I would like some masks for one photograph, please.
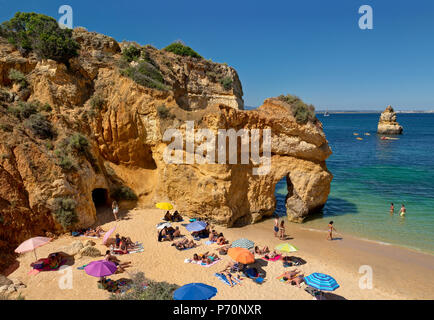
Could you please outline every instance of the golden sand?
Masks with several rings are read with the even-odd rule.
[[[306,230],[303,225],[287,224],[286,232],[291,239],[286,240],[300,249],[292,254],[306,260],[307,264],[297,267],[306,275],[315,272],[325,273],[334,277],[340,285],[338,289],[328,295],[328,299],[431,299],[434,292],[434,257],[392,246],[387,246],[346,236],[342,240],[326,241],[326,232]],[[142,270],[149,279],[182,285],[193,282],[201,282],[218,288],[218,293],[214,299],[293,299],[312,300],[312,297],[301,288],[284,283],[275,278],[284,272],[295,268],[283,268],[282,261],[270,262],[260,259],[261,269],[266,272],[266,280],[261,286],[248,279],[244,279],[241,286],[230,287],[213,275],[221,270],[231,260],[229,256],[221,256],[223,260],[208,268],[193,264],[185,264],[184,259],[192,257],[194,253],[217,252],[218,246],[214,244],[209,246],[205,244],[206,239],[202,239],[198,248],[178,252],[169,242],[158,242],[156,224],[160,222],[164,212],[154,209],[134,209],[127,212],[121,221],[112,221],[102,225],[103,229],[107,230],[116,225],[116,233],[130,237],[134,241],[142,242],[145,248],[144,252],[118,256],[121,261],[132,261],[132,266],[127,272],[110,276],[114,280],[124,277],[129,278],[131,273]],[[97,259],[88,257],[77,259],[70,270],[41,272],[36,275],[29,275],[30,263],[34,261],[34,253],[30,252],[19,257],[19,267],[7,277],[21,279],[28,287],[19,291],[27,299],[107,299],[110,294],[106,291],[97,288],[97,279],[76,268]],[[273,248],[282,241],[274,237],[272,229],[273,222],[269,220],[264,222],[239,228],[225,228],[216,226],[216,230],[223,233],[231,241],[244,237],[252,240],[261,247],[265,245]],[[36,250],[38,257],[45,257],[50,253],[77,240],[84,242],[88,239],[84,237],[75,238],[65,235]],[[365,274],[359,273],[359,268],[364,265],[371,266],[373,273],[372,289],[361,289],[358,282]],[[59,284],[67,272],[72,272],[72,289],[60,289]],[[107,249],[102,243],[102,239],[95,239],[96,247],[103,252]],[[192,238],[180,222],[173,225],[179,225],[182,232]]]

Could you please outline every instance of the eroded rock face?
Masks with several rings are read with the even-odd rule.
[[[10,251],[20,242],[30,237],[63,230],[53,215],[55,198],[72,198],[76,203],[75,210],[79,220],[75,227],[87,227],[95,223],[97,215],[91,192],[97,188],[108,190],[108,195],[115,186],[124,185],[132,189],[139,198],[138,205],[143,207],[154,206],[156,202],[171,201],[181,213],[204,218],[229,226],[255,222],[273,213],[276,206],[274,194],[276,183],[286,176],[288,183],[287,211],[289,220],[300,222],[310,213],[323,206],[329,193],[332,176],[326,167],[325,161],[331,152],[319,120],[298,125],[291,112],[291,106],[275,98],[267,99],[259,109],[247,111],[243,110],[242,89],[237,73],[233,68],[202,59],[183,57],[146,46],[147,55],[158,67],[169,90],[163,91],[147,88],[120,74],[118,67],[121,47],[113,38],[79,29],[74,31],[74,36],[81,45],[80,56],[70,60],[70,68],[51,60],[36,61],[33,56],[23,57],[0,37],[0,114],[0,124],[12,124],[11,129],[0,129],[0,250]],[[162,155],[170,141],[162,141],[167,129],[185,130],[186,121],[194,121],[195,130],[206,128],[216,133],[219,129],[271,129],[271,166],[267,175],[254,175],[252,169],[259,166],[251,161],[247,164],[168,164]],[[24,73],[29,83],[28,100],[51,104],[52,111],[40,111],[52,124],[57,133],[52,140],[41,140],[7,110],[19,96],[7,76],[12,67]],[[62,140],[77,132],[87,137],[94,162],[82,155],[74,155],[75,169],[66,171],[60,164],[57,150],[62,147]],[[230,79],[232,86],[225,88],[221,79]],[[83,248],[71,248],[75,253]],[[93,103],[98,96],[99,104]]]
[[[399,123],[395,120],[397,120],[396,113],[390,105],[381,113],[378,125],[377,133],[382,134],[389,134],[393,135],[398,134],[402,134],[403,130],[403,127],[399,125]]]

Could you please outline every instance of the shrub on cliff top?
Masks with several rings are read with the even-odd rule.
[[[122,51],[122,58],[128,62],[135,61],[139,58],[141,54],[141,50],[135,46],[134,45],[130,45],[130,46],[126,48]]]
[[[51,17],[42,14],[17,12],[12,19],[1,24],[1,34],[8,39],[9,42],[18,48],[21,53],[26,54],[32,51],[40,58],[52,59],[67,64],[69,59],[78,55],[79,44],[72,38],[72,30],[68,29],[61,29],[55,19]]]
[[[137,65],[133,66],[129,66],[125,68],[120,70],[121,74],[130,78],[140,85],[150,88],[161,90],[167,90],[167,88],[164,84],[164,79],[160,72],[155,66],[150,63],[146,61],[140,61]]]
[[[305,103],[298,97],[293,95],[288,94],[286,95],[279,95],[278,99],[290,105],[292,113],[295,118],[297,123],[304,124],[310,121],[316,122],[315,110],[314,106],[310,104],[309,105]]]
[[[202,57],[196,52],[191,48],[187,46],[180,42],[175,42],[169,45],[165,48],[163,50],[171,52],[181,56],[188,56],[201,59]]]
[[[230,90],[232,87],[232,82],[233,84],[232,78],[228,77],[226,77],[222,79],[221,78],[220,82],[224,88],[226,90]]]
[[[74,199],[70,198],[55,198],[54,203],[55,208],[54,215],[55,219],[60,223],[65,230],[67,230],[74,226],[74,224],[78,222],[78,217],[75,210],[77,203]]]
[[[38,109],[39,105],[37,102],[25,102],[19,101],[15,106],[11,106],[8,108],[8,112],[9,112],[19,119],[22,120],[29,118],[32,114],[34,114],[38,113]]]

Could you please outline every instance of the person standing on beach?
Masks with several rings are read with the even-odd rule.
[[[333,240],[333,236],[332,233],[333,231],[337,232],[333,225],[334,222],[332,221],[330,221],[328,225],[328,235],[327,240]]]
[[[279,222],[278,218],[275,218],[274,223],[274,229],[273,227],[275,237],[278,237],[279,226]]]
[[[390,213],[393,214],[394,212],[394,205],[392,202],[390,208]]]
[[[406,209],[403,203],[400,210],[400,216],[403,216],[401,217],[405,216],[406,212]]]
[[[285,233],[284,220],[282,220],[280,224],[280,237],[278,237],[282,240],[286,239],[285,238]]]
[[[117,202],[115,200],[112,203],[113,216],[114,215],[116,221],[118,221],[118,217],[117,214],[119,210],[119,206]]]

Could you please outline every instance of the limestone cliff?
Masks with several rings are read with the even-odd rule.
[[[396,113],[390,105],[381,113],[378,125],[377,133],[382,134],[402,134],[403,128],[396,120],[397,120]]]
[[[323,206],[329,193],[332,176],[326,167],[325,161],[331,152],[319,120],[297,123],[290,105],[276,98],[267,99],[259,109],[248,111],[243,110],[242,88],[236,71],[231,67],[203,59],[184,57],[148,46],[140,47],[146,63],[159,72],[164,89],[149,88],[135,81],[120,70],[122,44],[109,37],[79,29],[74,30],[74,37],[80,45],[79,56],[71,59],[68,67],[52,60],[39,60],[33,55],[23,56],[0,36],[0,251],[9,250],[26,238],[48,232],[62,232],[62,226],[55,212],[75,211],[78,220],[73,227],[88,227],[97,219],[93,193],[96,189],[105,191],[107,204],[120,188],[127,187],[138,196],[137,206],[154,206],[155,202],[168,200],[181,212],[193,216],[200,216],[228,226],[240,223],[251,223],[273,214],[275,207],[274,191],[277,182],[286,176],[288,185],[287,210],[290,221],[301,222],[307,215]],[[252,170],[258,164],[167,164],[162,157],[169,141],[162,141],[165,130],[171,128],[185,130],[186,121],[194,121],[197,130],[207,128],[214,132],[220,129],[271,129],[271,171],[266,175],[254,175]],[[27,85],[15,84],[8,76],[12,68],[25,74]],[[139,62],[132,61],[127,67],[134,68]]]

